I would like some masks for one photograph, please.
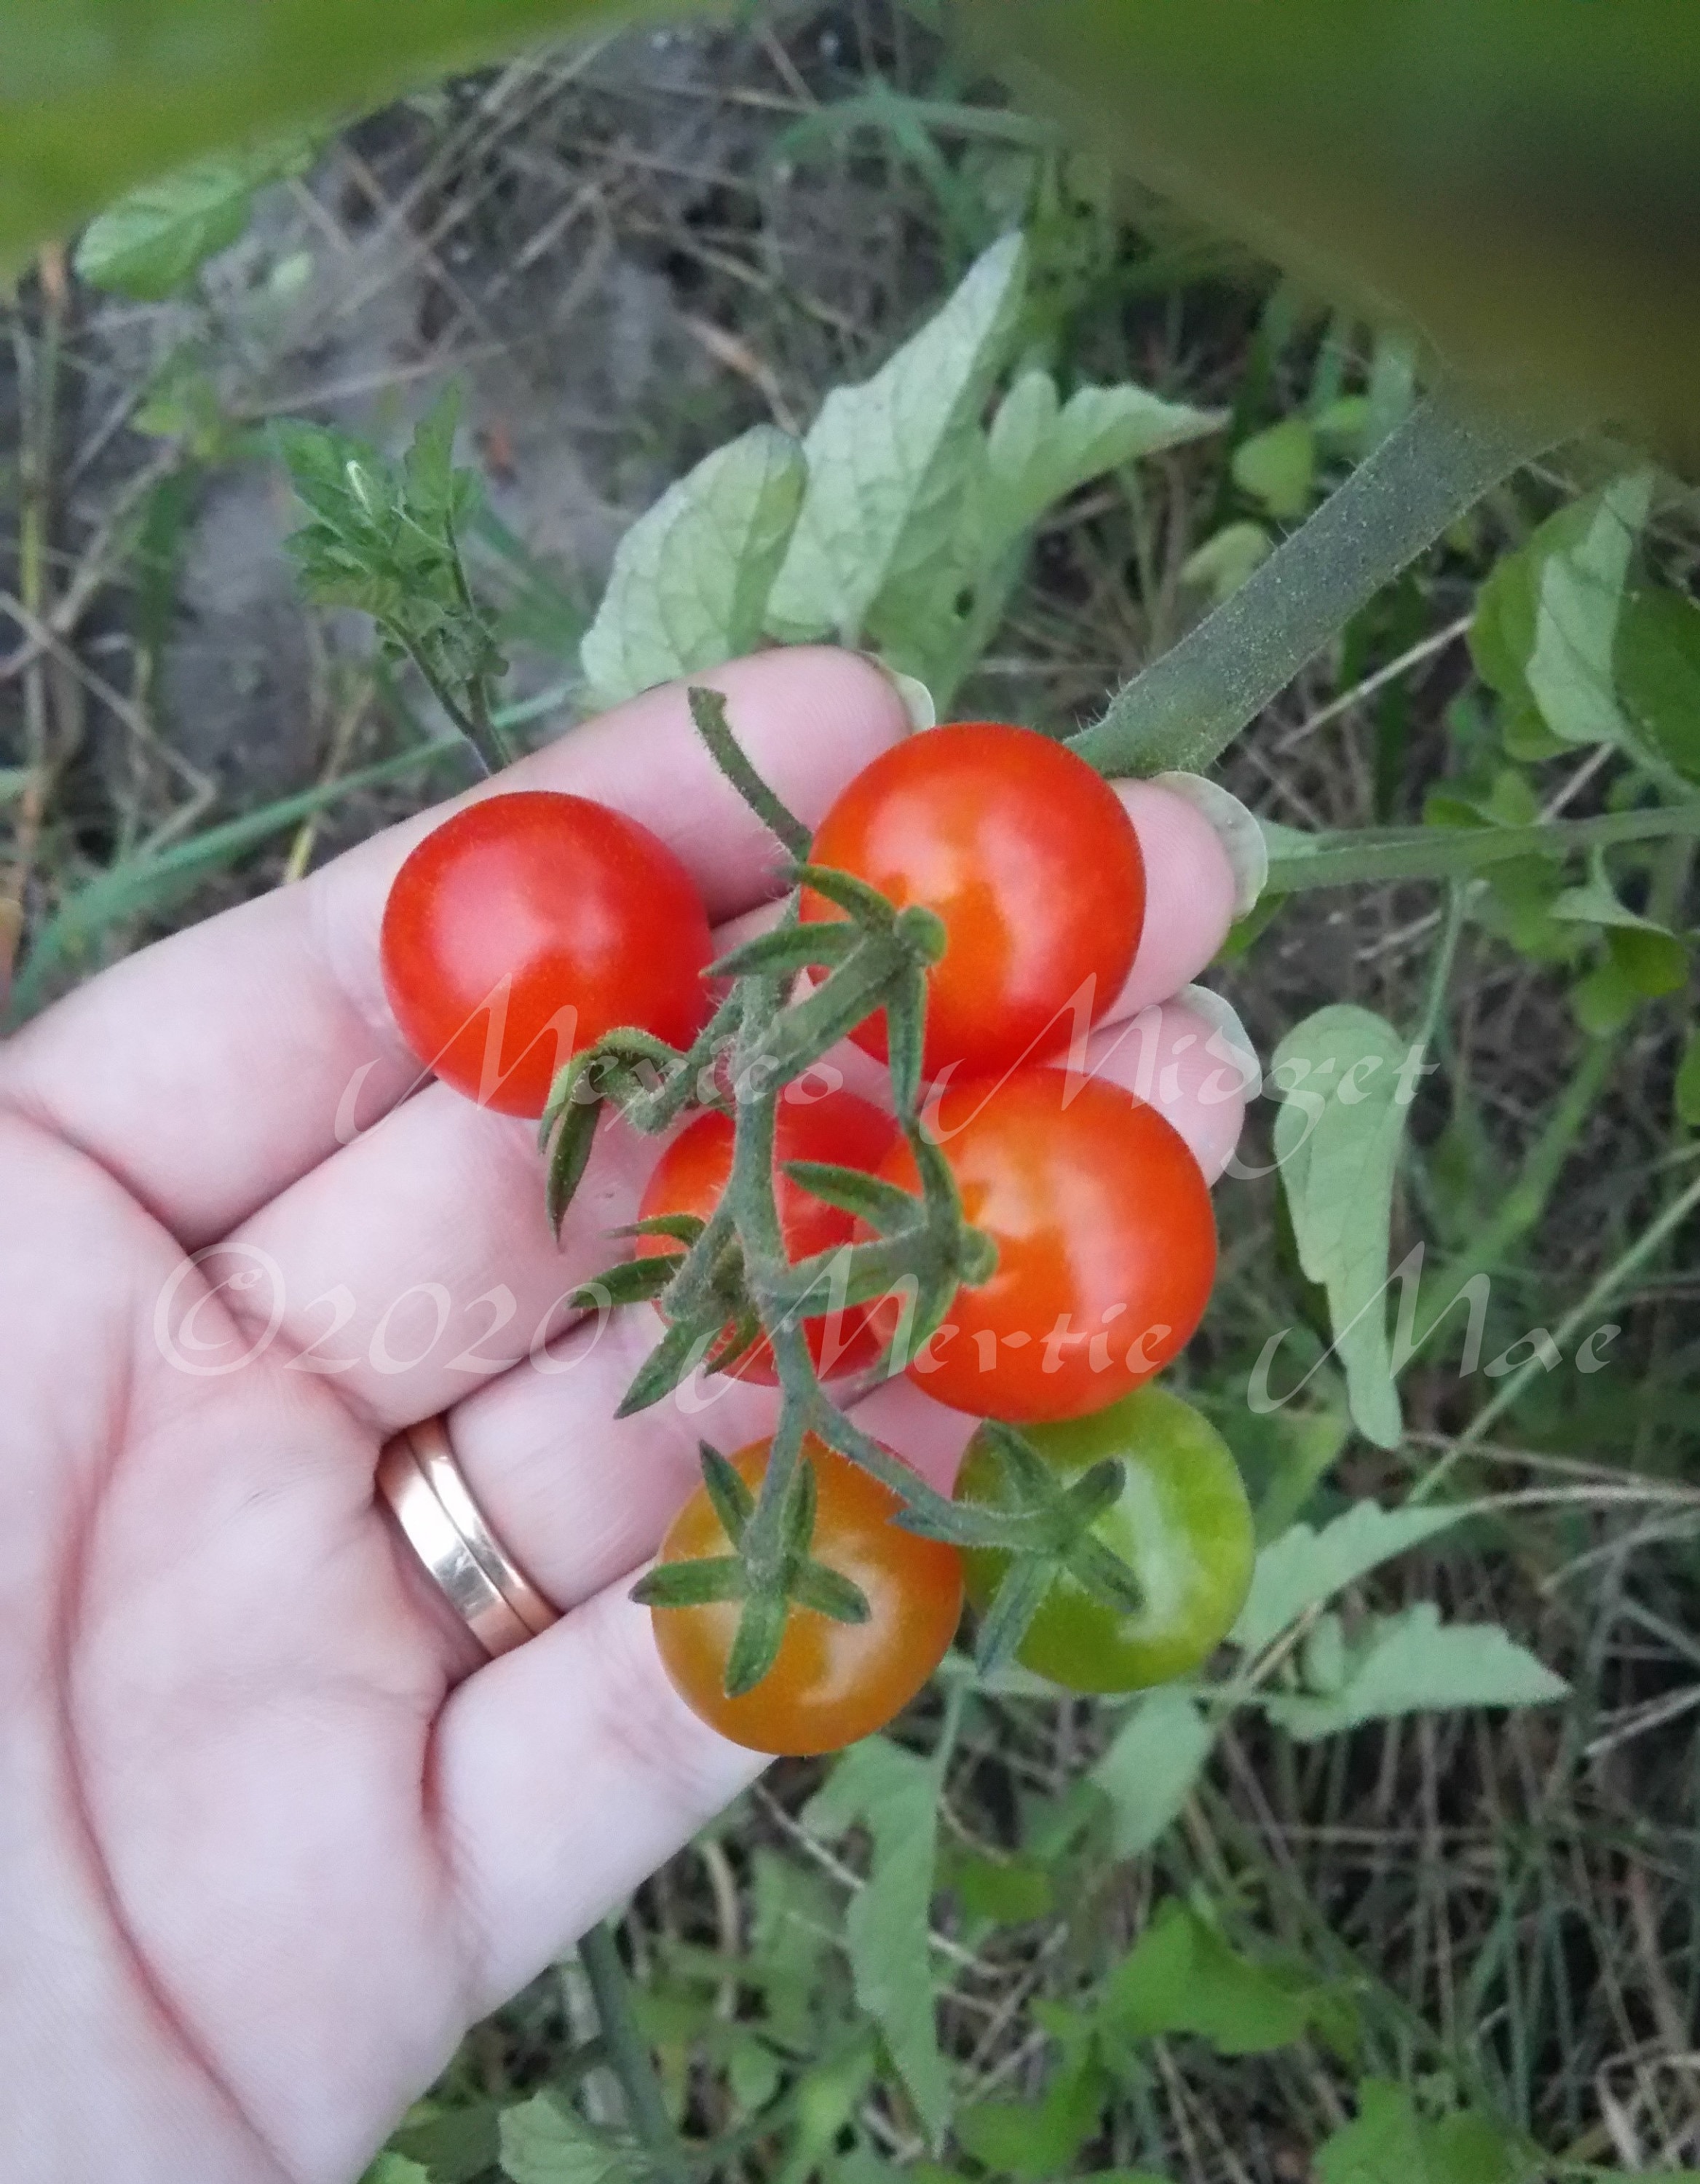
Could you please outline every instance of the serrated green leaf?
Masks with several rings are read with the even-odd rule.
[[[1112,1842],[1118,1858],[1137,1858],[1151,1849],[1183,1809],[1213,1745],[1214,1733],[1201,1709],[1187,1695],[1172,1686],[1162,1686],[1144,1696],[1130,1711],[1111,1744],[1091,1769],[1090,1779],[1107,1796],[1112,1808]]]
[[[304,170],[314,156],[314,139],[294,135],[242,151],[227,152],[193,162],[127,193],[89,224],[77,246],[75,261],[77,273],[92,286],[142,300],[161,300],[183,287],[203,263],[240,238],[248,226],[254,192],[262,184]]]
[[[850,643],[860,638],[880,593],[914,578],[949,545],[967,480],[981,454],[978,417],[1012,337],[1025,281],[1026,248],[1019,235],[1010,235],[984,253],[941,309],[867,382],[830,392],[804,443],[809,479],[796,526],[768,602],[765,627],[778,638],[795,640],[833,634]]]
[[[1408,1109],[1399,1091],[1409,1045],[1385,1020],[1352,1004],[1334,1004],[1319,1010],[1286,1034],[1274,1056],[1270,1082],[1283,1100],[1274,1124],[1274,1145],[1303,1272],[1326,1291],[1335,1351],[1345,1369],[1352,1416],[1361,1431],[1384,1447],[1397,1446],[1403,1425],[1392,1374],[1385,1306],[1393,1190]]]
[[[1296,1524],[1258,1553],[1247,1601],[1229,1636],[1232,1642],[1251,1652],[1261,1650],[1309,1608],[1326,1602],[1385,1562],[1432,1538],[1471,1513],[1468,1506],[1437,1504],[1388,1510],[1365,1500],[1318,1531],[1306,1523]]]
[[[1325,1696],[1274,1696],[1263,1702],[1269,1719],[1296,1737],[1308,1739],[1336,1733],[1368,1720],[1430,1709],[1477,1706],[1508,1707],[1552,1702],[1569,1695],[1569,1686],[1495,1624],[1442,1624],[1435,1604],[1424,1602],[1393,1617],[1374,1618],[1362,1638],[1349,1647],[1344,1678],[1337,1690]]]
[[[1000,404],[987,436],[984,492],[978,515],[989,543],[1006,543],[1032,526],[1052,505],[1102,473],[1220,429],[1226,415],[1169,403],[1134,384],[1079,387],[1064,405],[1051,374],[1036,369],[1019,377]]]
[[[642,2171],[633,2153],[610,2141],[551,2096],[543,2093],[504,2111],[499,2120],[501,2164],[513,2184],[635,2184]]]
[[[581,662],[599,703],[609,706],[661,682],[708,670],[753,649],[761,633],[764,610],[803,504],[806,472],[803,452],[789,435],[764,424],[710,454],[632,526],[619,545],[600,606],[581,644]]]
[[[1290,2043],[1304,2035],[1328,1992],[1307,1974],[1251,1961],[1236,1953],[1218,1931],[1175,1897],[1161,1905],[1132,1953],[1110,1976],[1103,1992],[1100,2014],[1106,2028],[1121,2039],[1139,2039],[1186,2032],[1206,2038],[1224,2055],[1259,2054]]]
[[[891,2055],[932,2137],[941,2134],[950,2112],[950,2079],[937,2040],[928,1918],[934,1891],[939,1786],[933,1767],[881,1736],[873,1736],[845,1752],[804,1814],[805,1825],[815,1834],[833,1838],[861,1821],[872,1837],[872,1860],[867,1885],[848,1906],[845,1927],[858,2003],[879,2026]]]

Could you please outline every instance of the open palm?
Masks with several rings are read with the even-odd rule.
[[[258,2178],[347,2182],[472,2021],[516,1990],[723,1805],[758,1763],[695,1722],[668,1688],[626,1583],[693,1482],[699,1435],[735,1446],[768,1424],[772,1395],[728,1381],[615,1426],[610,1411],[654,1329],[641,1312],[570,1326],[559,1300],[610,1255],[605,1229],[631,1217],[653,1149],[606,1128],[561,1248],[547,1232],[532,1130],[416,1079],[387,1014],[376,969],[376,933],[388,880],[428,818],[370,842],[315,875],[130,960],[50,1012],[0,1050],[0,2057],[11,2176],[23,2184],[216,2184]],[[723,921],[772,896],[774,846],[696,748],[681,693],[665,689],[578,731],[515,776],[619,805],[672,843]],[[395,1429],[446,1409],[460,1462],[498,1533],[565,1613],[544,1636],[484,1665],[373,1503],[376,1454]],[[874,669],[848,655],[802,650],[738,664],[715,677],[755,760],[805,820],[905,724],[896,695]],[[1150,868],[1153,910],[1123,1012],[1173,993],[1212,955],[1227,921],[1231,882],[1216,839],[1184,803],[1148,788],[1129,794]],[[1239,1103],[1198,1096],[1212,1071],[1197,1019],[1173,1006],[1160,1019],[1162,1099],[1213,1172],[1232,1146]],[[869,1399],[883,1438],[945,1467],[967,1428],[900,1385]]]

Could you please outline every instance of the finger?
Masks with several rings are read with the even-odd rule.
[[[23,1029],[0,1054],[0,1095],[89,1152],[192,1247],[224,1234],[402,1098],[419,1073],[396,1033],[382,991],[376,945],[383,902],[393,874],[410,847],[454,806],[444,805],[371,839],[310,877],[176,936],[119,965]],[[690,722],[683,688],[670,685],[582,727],[459,801],[520,787],[562,789],[603,801],[640,820],[672,844],[699,881],[713,916],[728,916],[770,893],[778,845],[708,759]],[[852,655],[811,648],[764,653],[700,677],[727,693],[731,723],[758,768],[805,822],[819,818],[839,787],[908,726],[897,691],[874,666]]]
[[[763,1758],[722,1738],[691,1713],[668,1684],[651,1635],[648,1612],[631,1603],[621,1585],[589,1601],[549,1631],[486,1668],[454,1692],[439,1722],[437,1788],[467,1928],[481,1942],[465,2002],[469,2016],[482,2015],[510,1996],[675,1852],[762,1769]]]
[[[1116,784],[1137,833],[1145,864],[1146,888],[1145,919],[1135,960],[1127,983],[1106,1015],[1111,1020],[1132,1016],[1154,1002],[1165,1001],[1193,980],[1217,955],[1233,921],[1235,879],[1220,838],[1195,806],[1159,786],[1140,781]]]

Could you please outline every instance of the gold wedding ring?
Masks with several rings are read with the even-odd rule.
[[[460,1474],[441,1415],[401,1430],[386,1445],[380,1457],[376,1484],[420,1560],[457,1614],[492,1658],[508,1652],[558,1621],[557,1613],[495,1538]]]

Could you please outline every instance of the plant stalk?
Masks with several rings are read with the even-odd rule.
[[[1509,472],[1550,447],[1559,435],[1550,418],[1499,420],[1475,412],[1457,390],[1442,387],[1418,407],[1240,588],[1176,645],[1122,688],[1101,720],[1072,739],[1072,747],[1106,775],[1148,775],[1166,770],[1206,771],[1238,734],[1373,596]]]
[[[606,2060],[621,2085],[629,2123],[648,2153],[657,2176],[666,2184],[689,2184],[690,2165],[668,2114],[650,2051],[637,2022],[630,1982],[610,1926],[605,1920],[592,1926],[579,1942],[579,1953],[594,1999]]]

